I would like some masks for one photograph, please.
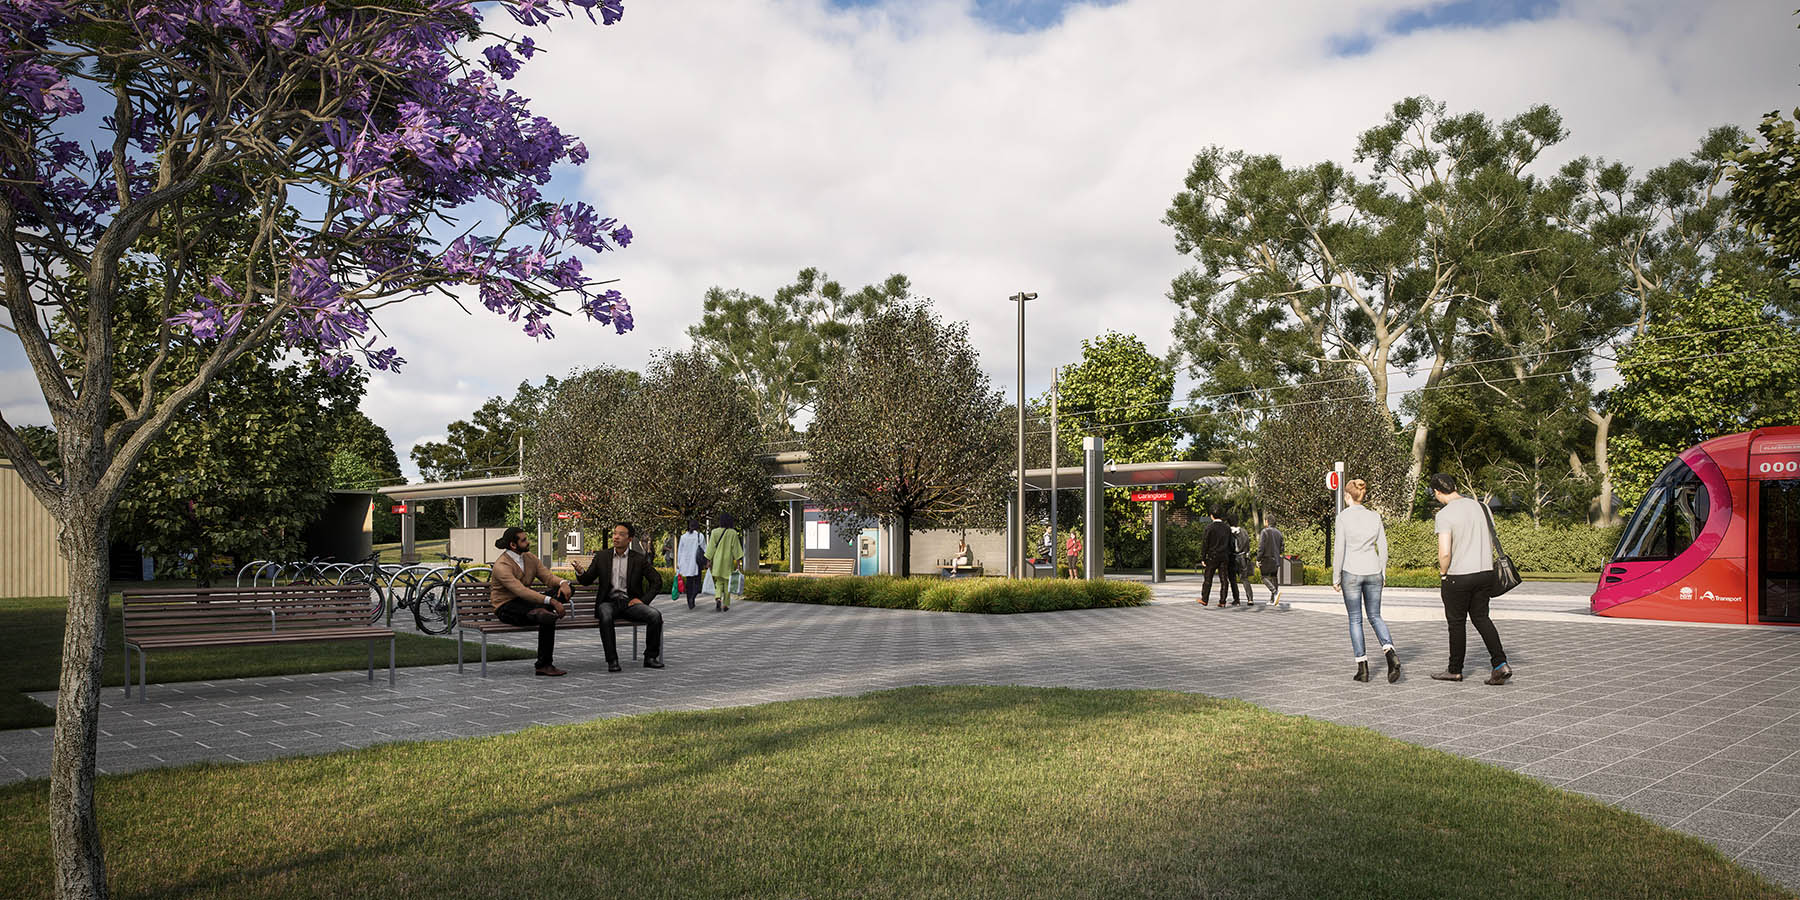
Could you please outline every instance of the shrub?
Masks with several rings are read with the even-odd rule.
[[[827,578],[765,578],[753,580],[746,588],[747,599],[768,602],[785,602],[999,614],[1142,605],[1151,597],[1149,586],[1140,583],[1109,581],[974,579],[897,578],[890,576],[843,576]]]
[[[1596,528],[1585,526],[1534,526],[1528,518],[1499,518],[1496,523],[1501,543],[1523,572],[1598,572],[1608,559],[1620,536],[1619,527]],[[1390,571],[1409,569],[1435,570],[1437,546],[1433,520],[1387,522]],[[1284,530],[1287,553],[1298,556],[1310,567],[1329,568],[1329,561],[1322,528],[1309,528],[1290,532]]]

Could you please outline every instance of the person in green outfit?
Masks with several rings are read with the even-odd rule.
[[[729,512],[719,515],[719,523],[710,533],[707,544],[706,555],[709,561],[715,586],[715,611],[729,611],[731,599],[731,579],[733,571],[741,571],[744,553],[741,535],[735,528],[735,519]]]

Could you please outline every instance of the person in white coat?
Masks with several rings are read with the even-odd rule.
[[[1380,642],[1387,661],[1387,679],[1391,684],[1400,678],[1401,669],[1389,630],[1381,615],[1380,604],[1388,557],[1388,547],[1381,515],[1361,505],[1368,488],[1366,481],[1357,477],[1344,486],[1349,503],[1337,514],[1333,538],[1332,587],[1342,592],[1347,611],[1352,647],[1358,667],[1353,680],[1366,682],[1370,680],[1362,623],[1365,616]]]
[[[690,610],[696,608],[696,598],[700,591],[703,582],[702,559],[705,537],[697,520],[688,520],[687,531],[682,534],[677,542],[674,561],[677,574],[680,578]]]

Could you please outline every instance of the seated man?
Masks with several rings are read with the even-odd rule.
[[[631,546],[636,531],[630,523],[621,522],[612,527],[610,548],[596,554],[586,571],[579,575],[578,580],[584,586],[599,581],[600,589],[597,610],[609,672],[622,671],[617,657],[615,618],[621,618],[645,624],[647,633],[643,665],[647,668],[664,668],[660,656],[662,633],[662,614],[648,605],[662,590],[661,576],[645,553]]]
[[[535,675],[543,676],[563,676],[566,672],[555,667],[552,661],[557,620],[568,614],[565,602],[573,594],[570,584],[552,573],[530,550],[530,537],[522,528],[510,527],[494,545],[503,552],[491,567],[490,598],[499,619],[506,624],[539,629]],[[536,580],[550,589],[552,593],[541,593],[530,586]]]

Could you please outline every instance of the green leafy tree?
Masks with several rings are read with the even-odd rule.
[[[689,352],[656,354],[643,376],[607,367],[580,373],[560,383],[558,394],[532,432],[527,457],[527,490],[545,511],[577,511],[586,523],[628,520],[647,528],[679,529],[688,519],[702,519],[728,512],[741,521],[752,522],[769,502],[770,474],[762,459],[763,449],[747,396],[737,389],[729,373],[708,354]],[[678,424],[657,420],[654,411],[703,407],[705,414],[682,418]]]
[[[354,410],[336,420],[331,430],[331,444],[337,451],[333,457],[334,487],[351,490],[371,490],[381,486],[405,483],[392,441],[385,429],[375,423],[359,410]],[[399,540],[400,516],[391,512],[393,501],[388,495],[376,494],[373,500],[372,522],[373,540],[377,543],[391,543]],[[348,466],[340,471],[338,460],[346,452],[360,462],[360,467]]]
[[[495,396],[487,400],[467,419],[460,419],[448,424],[444,441],[418,442],[410,453],[425,482],[481,478],[518,473],[520,466],[520,440],[528,437],[560,390],[560,381],[548,375],[540,386],[523,380],[512,397]],[[422,505],[418,524],[420,537],[445,535],[457,516],[452,502],[435,502]],[[478,497],[478,523],[505,523],[510,498],[504,496]]]
[[[313,367],[280,366],[251,356],[230,367],[200,392],[148,449],[119,502],[114,533],[121,540],[143,547],[163,571],[188,571],[203,584],[215,577],[214,560],[218,556],[292,558],[303,555],[303,530],[321,514],[332,486],[330,424],[361,400],[361,377],[333,377]],[[175,360],[177,368],[190,360]]]
[[[1168,361],[1152,355],[1138,336],[1111,332],[1083,342],[1081,363],[1063,369],[1059,381],[1059,441],[1063,447],[1074,447],[1074,464],[1078,464],[1083,435],[1104,437],[1106,458],[1120,463],[1155,462],[1176,459],[1180,424],[1170,414],[1175,382],[1173,367]],[[1129,501],[1129,489],[1107,490],[1104,531],[1117,565],[1132,567],[1148,564],[1149,516],[1146,505]]]
[[[1314,379],[1297,386],[1288,399],[1264,418],[1255,455],[1256,481],[1264,506],[1292,529],[1324,523],[1334,516],[1335,495],[1325,489],[1323,478],[1337,460],[1346,462],[1346,478],[1365,478],[1370,488],[1364,504],[1393,519],[1411,505],[1412,491],[1407,475],[1410,460],[1400,445],[1389,410],[1372,399],[1366,385],[1339,379]]]
[[[1701,289],[1691,298],[1679,298],[1650,319],[1645,334],[1625,346],[1618,355],[1623,382],[1603,398],[1608,412],[1620,417],[1627,425],[1613,435],[1611,444],[1620,500],[1629,507],[1640,501],[1654,476],[1669,460],[1688,447],[1711,438],[1759,427],[1800,422],[1800,329],[1784,322],[1767,307],[1766,297],[1727,283],[1717,283]]]
[[[910,285],[904,275],[894,274],[885,281],[850,292],[815,267],[800,270],[794,283],[781,287],[769,298],[716,287],[706,293],[701,321],[687,329],[696,350],[714,356],[748,397],[759,429],[773,441],[795,439],[794,417],[814,405],[823,373],[835,363],[855,325],[882,308],[910,297]]]
[[[875,312],[853,331],[841,361],[825,372],[806,443],[811,455],[809,487],[822,506],[848,510],[857,518],[892,524],[899,535],[900,575],[909,574],[910,532],[915,527],[992,527],[1002,508],[1016,449],[1016,422],[1005,421],[1002,396],[993,389],[968,338],[966,323],[943,323],[926,302],[901,302]]]
[[[1541,105],[1498,124],[1479,113],[1450,115],[1444,104],[1416,96],[1396,103],[1383,123],[1361,134],[1354,154],[1365,175],[1333,161],[1290,169],[1277,157],[1211,148],[1199,153],[1163,221],[1175,230],[1177,249],[1200,264],[1174,279],[1170,296],[1181,309],[1175,327],[1175,349],[1200,383],[1196,398],[1222,411],[1238,410],[1240,435],[1254,429],[1256,412],[1270,401],[1266,390],[1314,374],[1332,377],[1358,372],[1371,383],[1376,404],[1388,405],[1390,368],[1425,366],[1427,388],[1436,384],[1455,357],[1456,332],[1476,281],[1467,276],[1498,256],[1526,251],[1516,230],[1490,227],[1513,213],[1529,167],[1565,134],[1556,111]],[[1429,419],[1415,419],[1410,482],[1422,472]]]

